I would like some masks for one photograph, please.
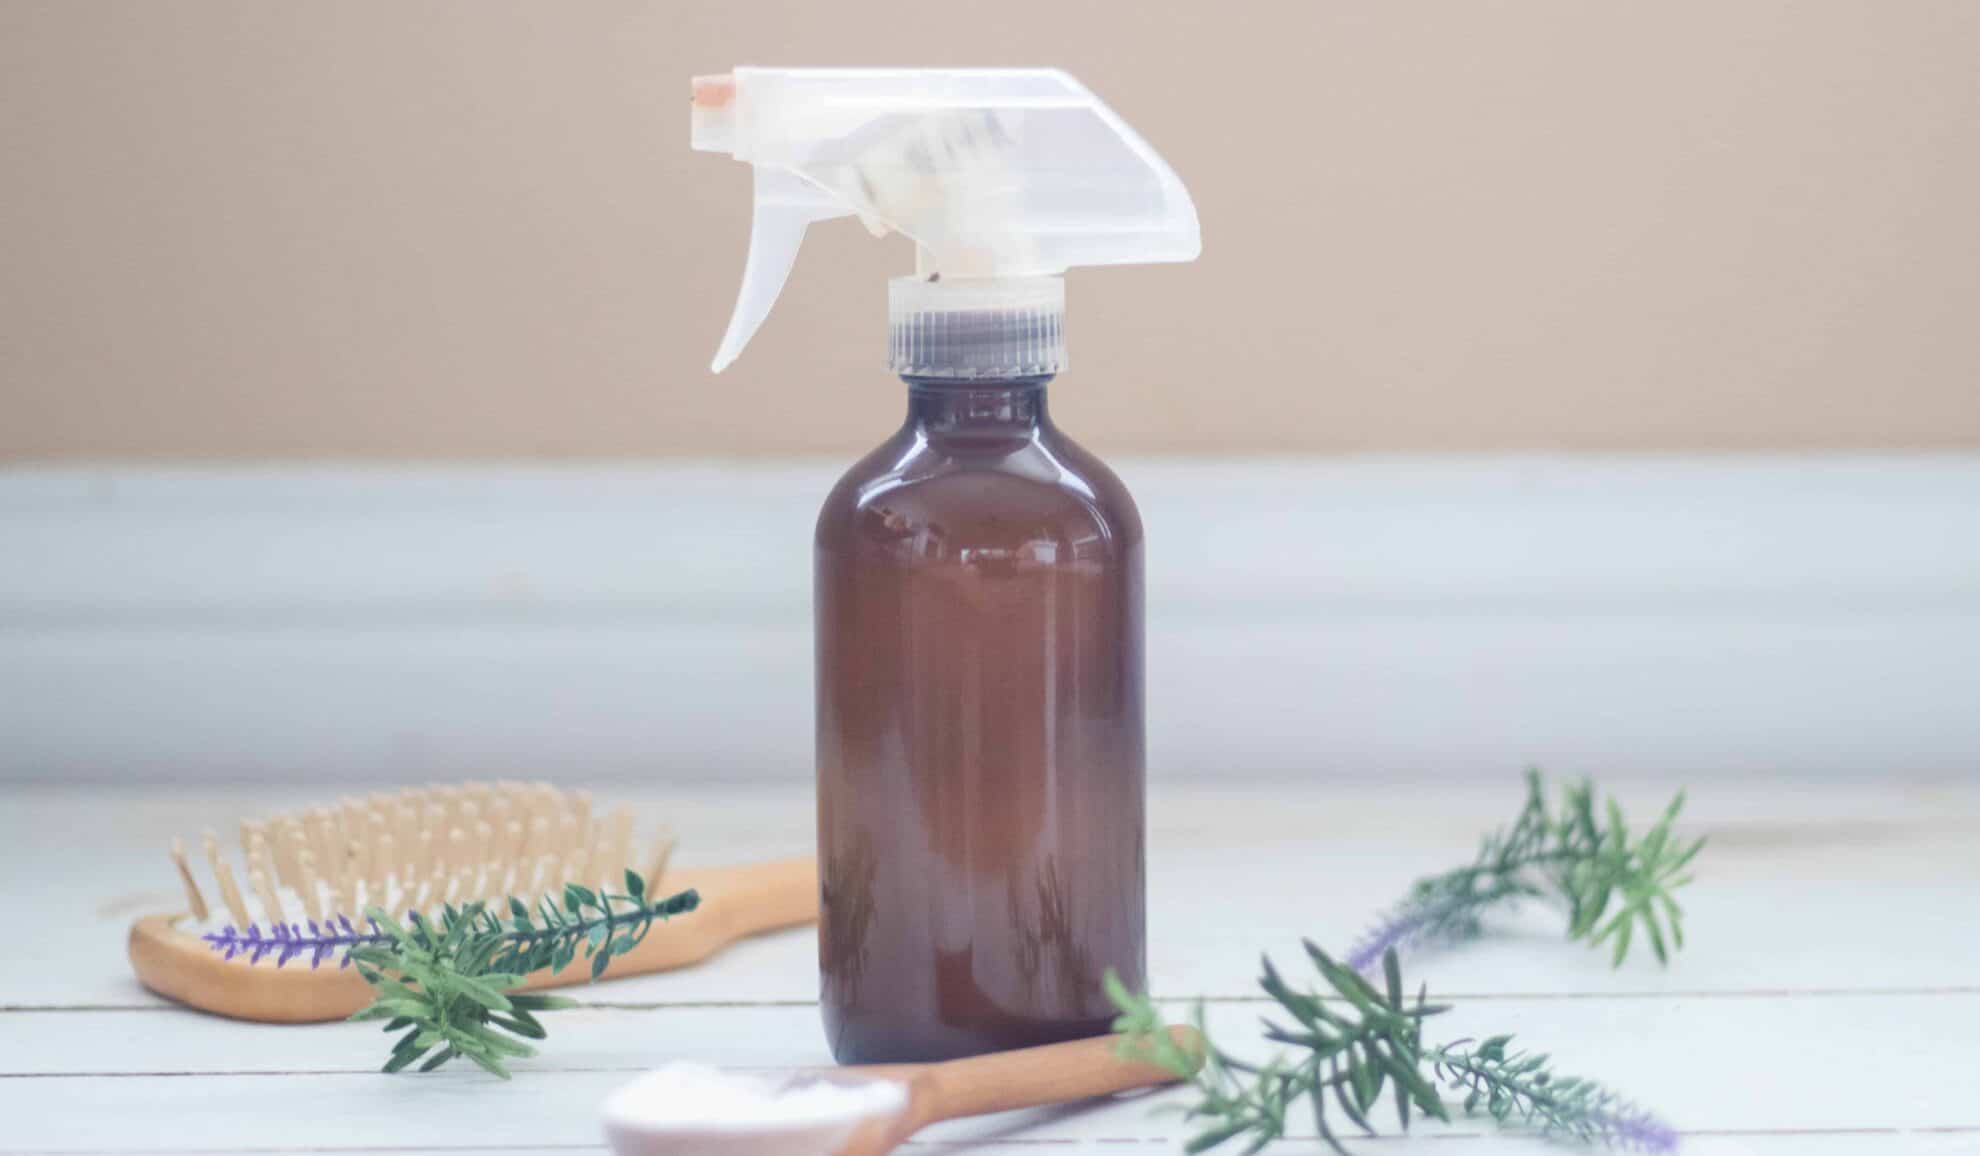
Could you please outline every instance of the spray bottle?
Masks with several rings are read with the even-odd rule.
[[[1189,261],[1201,250],[1195,206],[1160,156],[1087,89],[1059,70],[848,70],[745,68],[693,81],[692,144],[754,165],[755,209],[743,283],[713,370],[730,365],[770,312],[810,223],[853,215],[876,236],[899,232],[915,244],[915,272],[888,285],[889,365],[909,386],[903,427],[847,472],[826,499],[814,535],[821,998],[831,1048],[842,1063],[935,1060],[1106,1032],[1112,1015],[1100,979],[1110,966],[1135,990],[1145,985],[1142,525],[1120,480],[1048,419],[1045,384],[1065,367],[1063,274],[1074,266]]]

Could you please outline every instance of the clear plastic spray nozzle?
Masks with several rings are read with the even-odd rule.
[[[693,78],[691,92],[691,147],[699,151],[732,152],[734,147],[735,80],[731,74]]]
[[[931,283],[972,281],[978,301],[998,283],[1058,275],[1075,266],[1189,261],[1201,252],[1197,215],[1186,189],[1159,155],[1095,96],[1063,71],[1039,69],[923,70],[745,69],[692,81],[691,142],[697,150],[726,153],[755,167],[752,229],[741,289],[712,369],[718,372],[734,361],[767,316],[790,272],[805,231],[815,221],[856,215],[876,237],[899,232],[916,244],[916,277]]]

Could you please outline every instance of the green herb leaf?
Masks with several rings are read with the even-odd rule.
[[[459,907],[444,904],[436,919],[415,911],[403,926],[375,906],[366,912],[388,940],[352,949],[350,956],[377,993],[372,1003],[349,1018],[362,1021],[387,1019],[386,1031],[403,1030],[382,1070],[399,1073],[414,1064],[424,1073],[462,1056],[501,1079],[511,1078],[505,1060],[532,1056],[535,1050],[522,1040],[542,1040],[547,1033],[535,1014],[577,1006],[575,999],[516,990],[529,973],[548,967],[561,969],[583,952],[594,979],[642,937],[655,921],[696,910],[700,897],[690,890],[648,903],[644,879],[627,871],[627,895],[605,895],[579,884],[569,884],[560,892],[564,910],[544,898],[535,912],[523,897],[509,897],[506,921],[476,902]]]

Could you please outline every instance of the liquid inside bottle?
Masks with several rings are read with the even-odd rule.
[[[1114,1014],[1100,988],[1109,966],[1133,989],[1145,985],[1142,529],[1132,501],[1114,474],[1050,423],[1044,376],[988,381],[909,377],[908,418],[900,431],[847,472],[829,496],[817,521],[815,567],[821,998],[831,1048],[842,1063],[932,1060],[1105,1033]]]

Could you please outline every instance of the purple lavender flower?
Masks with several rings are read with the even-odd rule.
[[[368,919],[368,930],[360,931],[347,916],[339,915],[320,926],[315,920],[307,920],[307,928],[297,923],[271,923],[265,935],[260,924],[250,923],[244,930],[230,924],[219,931],[200,936],[211,948],[230,960],[245,953],[250,963],[258,963],[272,954],[277,968],[307,953],[313,971],[333,954],[340,954],[339,967],[349,967],[349,952],[356,947],[387,942],[390,938]]]
[[[1446,943],[1475,937],[1481,933],[1480,915],[1488,908],[1510,904],[1533,893],[1530,888],[1502,882],[1489,888],[1476,890],[1470,887],[1419,887],[1417,891],[1369,928],[1345,955],[1347,966],[1365,975],[1376,972],[1384,955],[1393,948],[1400,955],[1410,949],[1432,943]]]
[[[1600,1110],[1590,1114],[1589,1120],[1607,1144],[1620,1149],[1656,1153],[1676,1152],[1680,1136],[1675,1128],[1645,1111],[1628,1104],[1613,1110]]]
[[[1433,919],[1432,913],[1422,907],[1406,905],[1391,913],[1365,932],[1346,954],[1345,961],[1350,968],[1364,974],[1372,974],[1388,951],[1394,949],[1400,953],[1420,942]]]

